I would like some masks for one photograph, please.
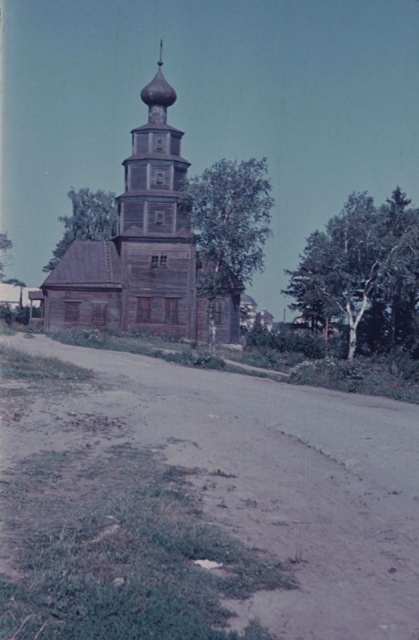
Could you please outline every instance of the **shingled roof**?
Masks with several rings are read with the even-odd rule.
[[[42,285],[44,287],[59,285],[76,285],[93,286],[98,285],[102,287],[108,285],[113,287],[121,284],[119,258],[114,243],[110,241],[87,241],[75,240]]]

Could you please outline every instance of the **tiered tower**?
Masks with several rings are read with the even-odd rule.
[[[121,259],[124,296],[122,311],[122,330],[129,331],[144,329],[156,330],[195,339],[196,294],[195,287],[196,253],[194,237],[190,225],[190,208],[185,200],[184,186],[189,163],[181,157],[181,140],[184,133],[167,124],[167,109],[174,104],[177,98],[175,90],[164,79],[162,68],[161,49],[157,74],[141,93],[141,99],[148,107],[148,123],[132,131],[132,155],[123,162],[125,170],[125,192],[118,197],[118,235],[116,242]]]
[[[183,191],[187,170],[190,165],[180,154],[183,132],[167,124],[167,109],[174,104],[177,98],[176,91],[166,82],[161,69],[163,63],[160,56],[157,73],[153,79],[141,92],[142,101],[148,106],[148,124],[132,130],[132,155],[123,162],[125,170],[125,193],[119,197],[119,235],[130,235],[130,230],[135,226],[135,235],[141,234],[149,237],[155,234],[171,237],[185,236],[185,231],[190,231],[190,213],[183,205]]]

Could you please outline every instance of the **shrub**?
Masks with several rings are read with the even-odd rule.
[[[299,331],[285,331],[272,335],[272,347],[281,352],[295,352],[302,353],[306,358],[317,359],[321,359],[325,357],[326,353],[326,345],[324,340],[319,336],[307,330],[303,330]]]
[[[13,312],[9,304],[7,303],[0,303],[0,319],[4,321],[7,325],[11,325],[13,320]]]
[[[68,331],[58,333],[52,336],[58,338],[62,343],[78,346],[84,346],[103,345],[106,340],[106,335],[97,329],[91,328],[87,328],[83,329],[75,329]]]
[[[246,334],[246,342],[248,346],[257,348],[264,353],[269,349],[283,353],[298,353],[303,354],[306,358],[317,359],[325,358],[326,352],[326,344],[322,337],[307,330],[292,330],[286,329],[279,332],[270,331],[256,323],[252,330]]]
[[[271,349],[264,349],[266,350],[261,350],[245,354],[241,361],[252,366],[274,370],[279,370],[288,369],[289,367],[293,367],[304,360],[304,355],[294,352],[280,353]]]
[[[273,333],[269,331],[258,322],[256,322],[252,329],[245,334],[245,340],[247,346],[262,348],[273,348]]]
[[[16,308],[13,313],[13,321],[18,323],[20,324],[27,325],[29,324],[30,316],[30,310],[29,306],[24,306],[21,308]]]
[[[400,376],[404,380],[419,383],[419,361],[413,358],[407,351],[396,350],[391,352],[387,358],[382,358],[381,361],[389,363],[389,368],[392,374]]]
[[[197,356],[194,363],[195,366],[207,369],[217,369],[217,370],[225,368],[225,363],[223,359],[213,354],[209,353],[202,353]]]
[[[338,332],[329,337],[328,342],[326,346],[327,354],[329,357],[337,359],[342,360],[346,359],[348,353],[349,333],[347,327],[345,326]]]
[[[345,361],[329,358],[319,361],[306,361],[298,365],[291,370],[289,378],[289,383],[324,387],[347,392],[357,392],[372,395],[378,395],[411,402],[419,403],[419,389],[415,382],[419,380],[417,368],[413,368],[404,356],[400,356],[400,363],[399,368],[389,356],[373,358],[359,357],[352,361]],[[414,364],[413,360],[409,361]]]
[[[30,317],[30,310],[29,306],[27,306],[12,308],[9,303],[0,303],[0,319],[6,324],[10,326],[15,322],[21,324],[28,325]]]

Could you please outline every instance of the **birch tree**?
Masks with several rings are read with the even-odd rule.
[[[327,225],[325,232],[316,232],[310,236],[304,253],[296,270],[287,272],[290,277],[290,285],[283,293],[297,297],[297,305],[303,309],[311,297],[311,307],[316,303],[325,318],[340,317],[346,321],[349,331],[348,360],[354,359],[357,346],[358,327],[379,286],[382,275],[382,269],[388,250],[381,240],[382,230],[381,221],[374,206],[373,198],[366,192],[360,193],[353,192],[349,197],[340,214],[332,218]]]

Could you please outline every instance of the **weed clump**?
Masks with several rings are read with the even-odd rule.
[[[195,366],[207,369],[215,369],[217,370],[225,368],[225,363],[223,359],[219,357],[212,353],[205,352],[197,355],[194,362],[194,366]]]
[[[95,328],[85,328],[83,329],[75,329],[67,331],[50,334],[53,337],[66,344],[77,346],[104,346],[106,342],[106,334]]]

